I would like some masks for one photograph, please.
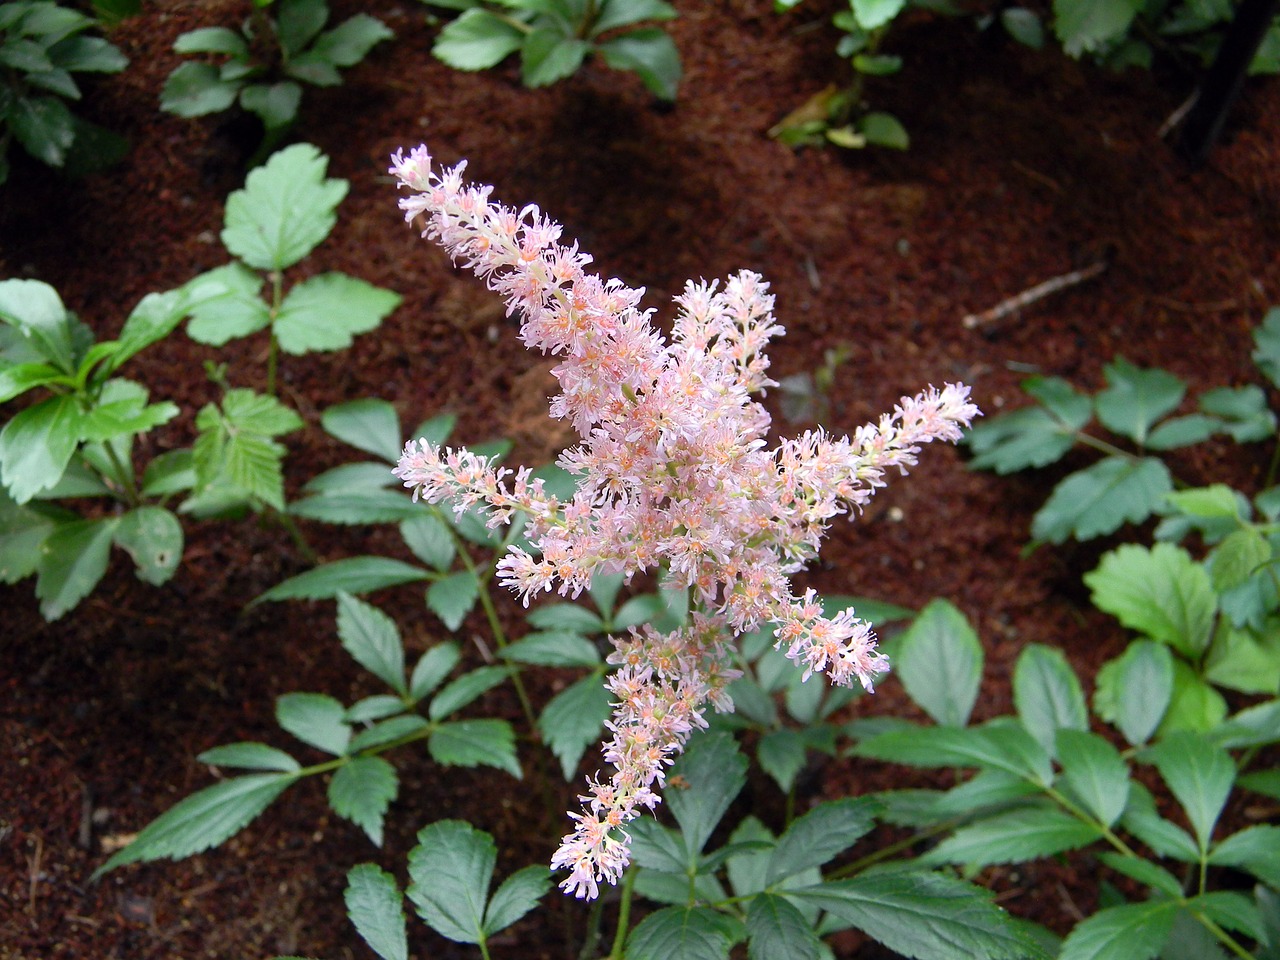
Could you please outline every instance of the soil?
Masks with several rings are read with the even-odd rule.
[[[412,2],[334,0],[336,17],[367,9],[397,32],[336,88],[308,91],[293,138],[318,144],[351,187],[335,231],[297,273],[342,270],[404,294],[404,305],[348,352],[284,358],[282,394],[308,421],[288,442],[288,492],[352,454],[318,429],[318,410],[361,395],[391,399],[407,425],[446,409],[458,415],[457,440],[514,439],[514,462],[546,462],[568,435],[541,414],[550,388],[546,362],[522,350],[495,299],[402,223],[386,168],[391,151],[425,140],[442,162],[470,158],[470,173],[508,204],[535,203],[565,224],[604,273],[644,287],[662,319],[686,280],[750,268],[770,280],[787,336],[771,352],[777,377],[815,370],[829,347],[849,348],[829,398],[828,427],[846,433],[926,384],[963,379],[989,414],[1020,403],[1019,380],[1038,371],[1096,390],[1113,355],[1176,372],[1191,390],[1256,382],[1249,332],[1279,295],[1280,86],[1251,79],[1206,167],[1190,171],[1157,135],[1195,80],[1172,68],[1117,75],[976,31],[971,21],[912,15],[891,36],[905,70],[867,88],[874,105],[901,117],[912,135],[910,151],[788,150],[765,132],[828,82],[846,82],[826,1],[778,16],[768,0],[681,0],[670,28],[686,68],[677,104],[655,103],[636,78],[594,64],[551,89],[523,90],[514,64],[474,75],[435,62],[424,7]],[[195,754],[221,742],[285,740],[272,719],[274,697],[293,690],[323,691],[348,701],[374,690],[337,644],[332,603],[245,604],[307,564],[280,528],[251,521],[191,523],[181,571],[161,589],[140,583],[120,556],[91,598],[54,624],[40,619],[30,580],[4,590],[0,667],[0,958],[370,957],[340,907],[345,871],[371,859],[401,874],[417,827],[443,817],[464,817],[497,836],[500,874],[548,858],[567,821],[547,819],[540,790],[484,770],[440,769],[424,755],[406,756],[383,850],[327,811],[321,784],[309,781],[220,849],[181,862],[130,867],[90,882],[113,842],[213,780]],[[242,184],[246,142],[217,117],[183,121],[156,108],[178,33],[198,26],[239,23],[249,2],[157,0],[111,35],[132,61],[125,73],[89,84],[83,114],[129,136],[133,148],[119,168],[74,182],[18,158],[0,208],[0,275],[44,279],[101,337],[113,336],[136,301],[227,260],[217,239],[226,193]],[[967,471],[960,451],[929,448],[910,478],[893,482],[856,523],[835,525],[809,585],[914,606],[944,596],[964,610],[984,640],[988,662],[977,719],[1011,710],[1011,663],[1025,643],[1057,645],[1086,678],[1126,643],[1122,629],[1090,607],[1080,577],[1115,540],[1022,553],[1033,512],[1069,466],[1005,478]],[[218,395],[200,364],[225,359],[231,384],[263,388],[265,343],[257,337],[215,352],[178,334],[140,355],[130,374],[185,411],[139,449],[141,457],[191,442],[193,412]],[[988,874],[1006,908],[1063,932],[1095,906],[1100,867],[1080,858]],[[586,908],[556,894],[494,945],[494,958],[577,957]],[[1210,443],[1172,459],[1181,479],[1257,488],[1271,450]],[[899,769],[842,758],[815,766],[807,800],[909,784]],[[1100,276],[976,331],[960,321],[1042,281],[1105,260]],[[305,526],[324,559],[379,552],[408,557],[392,532]],[[417,650],[443,634],[414,587],[376,595]],[[890,679],[849,714],[911,713],[902,690]],[[475,955],[412,923],[414,955],[444,958]],[[507,687],[480,702],[482,711],[521,722]],[[840,958],[885,956],[879,948],[849,937],[835,943]],[[761,782],[748,802],[774,817],[782,801]],[[579,787],[549,779],[566,806]],[[462,627],[464,642],[484,631],[478,617]],[[482,662],[482,646],[467,642],[468,662]]]

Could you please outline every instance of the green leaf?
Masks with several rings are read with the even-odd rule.
[[[239,388],[228,390],[223,398],[221,411],[215,404],[209,404],[196,415],[196,426],[201,431],[192,449],[200,488],[226,487],[235,493],[257,498],[283,512],[284,505],[281,463],[286,449],[270,438],[301,428],[303,424],[298,415],[273,397]]]
[[[407,932],[402,897],[393,876],[371,863],[357,865],[348,872],[344,900],[350,918],[362,938],[382,960],[408,960]]]
[[[41,613],[47,621],[56,620],[73,608],[93,590],[106,571],[112,539],[118,519],[72,521],[58,525],[43,541],[37,566],[36,596],[40,601]]]
[[[276,13],[276,28],[281,50],[286,60],[292,58],[303,50],[315,39],[329,18],[329,9],[325,0],[279,0]]]
[[[0,319],[15,327],[22,336],[23,340],[36,354],[64,373],[73,373],[76,366],[76,346],[72,320],[55,289],[47,284],[36,280],[9,279],[0,282]],[[34,356],[19,358],[23,361],[34,360]]]
[[[199,342],[220,347],[232,339],[248,336],[268,326],[271,320],[269,307],[260,296],[264,280],[257,274],[237,261],[196,276],[184,286],[188,311],[192,318],[187,327],[188,336]]]
[[[296,119],[301,105],[302,88],[294,81],[282,81],[272,84],[257,83],[246,85],[240,92],[240,102],[244,109],[260,118],[268,134],[288,128]]]
[[[512,925],[537,906],[539,901],[546,893],[550,885],[550,876],[547,867],[535,864],[524,868],[509,876],[495,891],[485,911],[484,928],[487,935],[492,936]]]
[[[292,774],[269,773],[239,777],[217,783],[186,798],[146,826],[131,844],[116,853],[93,874],[94,878],[125,864],[166,858],[178,860],[217,846],[236,833],[262,812],[296,777]]]
[[[1185,394],[1186,386],[1182,380],[1165,370],[1138,368],[1120,356],[1103,369],[1110,386],[1097,395],[1095,402],[1098,417],[1101,423],[1114,433],[1127,437],[1141,446],[1145,443],[1151,427],[1159,420],[1176,409]]]
[[[1267,311],[1262,322],[1253,334],[1255,345],[1252,358],[1263,374],[1276,386],[1280,386],[1280,307],[1272,307]]]
[[[312,494],[335,494],[368,493],[382,490],[398,482],[391,472],[391,467],[383,462],[351,462],[339,465],[314,477],[304,485],[303,491]]]
[[[380,610],[343,591],[337,594],[337,626],[339,637],[344,647],[359,664],[381,679],[402,696],[408,694],[405,676],[404,651],[400,634],[393,620]]]
[[[401,697],[389,694],[379,694],[363,698],[346,709],[343,719],[352,724],[378,720],[404,713],[409,707]]]
[[[525,37],[521,50],[522,81],[526,87],[534,88],[548,85],[573,74],[580,66],[591,45],[586,41],[571,35],[565,35],[558,30],[544,27],[538,27]]]
[[[981,677],[983,654],[977,635],[959,610],[947,601],[936,598],[926,606],[899,641],[895,664],[895,672],[914,701],[939,725],[961,727],[966,724],[976,701]]]
[[[1184,661],[1175,658],[1173,662],[1174,677],[1173,692],[1169,707],[1159,730],[1159,735],[1163,737],[1175,731],[1188,731],[1207,732],[1217,727],[1227,715],[1227,705],[1222,695],[1212,687]]]
[[[1059,730],[1088,730],[1087,708],[1079,679],[1068,664],[1062,651],[1039,644],[1029,644],[1020,654],[1015,666],[1013,680],[1014,702],[1022,724],[1052,756],[1056,756],[1056,735]]]
[[[484,693],[504,682],[511,674],[510,668],[503,666],[487,666],[470,671],[453,681],[445,687],[433,698],[429,707],[429,715],[432,720],[440,720],[450,715],[473,701]]]
[[[332,63],[314,51],[306,51],[291,59],[284,67],[284,73],[291,78],[321,87],[335,87],[341,84],[341,76]]]
[[[1239,443],[1254,442],[1265,440],[1276,433],[1277,421],[1276,415],[1268,408],[1266,396],[1262,388],[1254,383],[1239,387],[1220,387],[1205,392],[1199,399],[1200,408],[1212,417],[1220,419],[1226,423],[1218,426]]]
[[[695,855],[702,850],[718,823],[746,782],[747,759],[739,752],[732,738],[728,734],[717,733],[698,736],[672,768],[672,775],[679,775],[687,785],[685,789],[668,791],[665,800],[680,826],[688,852]]]
[[[799,900],[821,907],[843,923],[851,924],[900,955],[917,960],[1024,960],[1046,956],[1032,943],[1023,937],[1004,912],[991,903],[988,892],[945,874],[915,870],[887,872],[870,871],[854,877],[788,891],[788,899]]]
[[[17,413],[0,431],[0,480],[16,503],[23,504],[42,491],[53,487],[61,477],[77,447],[84,418],[73,395],[61,395],[48,398]]]
[[[519,780],[522,775],[516,754],[514,732],[507,722],[499,719],[486,719],[453,721],[440,724],[428,741],[429,752],[435,761],[445,766],[473,767],[479,765],[491,766],[506,771]]]
[[[417,518],[422,512],[421,506],[413,503],[410,497],[390,490],[378,489],[365,489],[350,491],[334,491],[296,501],[288,505],[288,512],[292,515],[334,524],[363,525],[403,522]]]
[[[293,773],[300,771],[301,767],[297,760],[284,751],[258,742],[241,742],[214,747],[199,754],[196,758],[198,762],[211,765],[247,769]]]
[[[174,290],[162,294],[152,293],[143,297],[126,320],[118,339],[118,349],[107,362],[107,372],[115,371],[126,361],[148,346],[164,338],[174,330],[187,313],[184,291]]]
[[[1168,468],[1155,458],[1130,459],[1114,455],[1068,476],[1055,487],[1049,499],[1033,518],[1032,535],[1038,540],[1058,544],[1073,536],[1082,541],[1114,532],[1125,522],[1139,523],[1154,513],[1174,486]]]
[[[730,947],[740,936],[737,924],[729,917],[709,907],[667,907],[650,914],[633,929],[628,938],[625,956],[630,960],[670,960],[677,957],[681,960],[727,960]]]
[[[456,554],[456,545],[446,522],[434,513],[420,510],[418,516],[401,521],[399,529],[402,537],[409,548],[417,557],[439,572],[447,571],[451,567]]]
[[[186,62],[179,65],[168,77],[161,93],[160,106],[162,110],[182,117],[191,118],[224,111],[232,106],[241,87],[241,81],[223,79],[218,68],[211,64],[199,62]]]
[[[1100,737],[1086,730],[1062,729],[1057,732],[1057,754],[1060,758],[1066,783],[1081,801],[1086,809],[1106,826],[1111,827],[1119,818],[1127,805],[1129,789],[1129,770],[1116,748]]]
[[[45,508],[27,508],[18,506],[0,491],[0,582],[14,584],[37,571],[42,553],[42,544],[49,534],[63,521],[77,519],[73,513],[64,518],[48,515]]]
[[[795,906],[783,897],[761,892],[747,902],[746,919],[748,934],[748,957],[752,960],[771,960],[785,957],[794,960],[818,960],[822,955],[822,944],[815,934],[812,925]]]
[[[1096,51],[1125,36],[1137,12],[1142,8],[1143,0],[1054,0],[1054,29],[1067,55],[1078,58],[1084,53]],[[1156,951],[1160,947],[1157,940]],[[1153,952],[1144,956],[1154,956]]]
[[[1083,577],[1091,591],[1091,599],[1098,608],[1115,616],[1126,626],[1167,644],[1189,658],[1197,659],[1209,645],[1217,604],[1207,571],[1193,560],[1185,550],[1168,543],[1158,543],[1150,549],[1133,544],[1126,544],[1106,554],[1097,568]]]
[[[761,736],[756,748],[756,759],[762,769],[777,782],[780,788],[787,793],[791,791],[800,772],[804,768],[807,758],[807,751],[804,737],[798,730],[783,728],[770,731]],[[742,704],[738,703],[735,695],[735,707],[742,710]],[[732,689],[735,694],[741,688],[736,685]]]
[[[668,34],[657,28],[646,28],[631,31],[599,43],[595,49],[607,65],[614,69],[628,70],[637,74],[650,92],[662,100],[675,101],[682,74],[682,68],[677,48]]]
[[[389,762],[378,756],[361,756],[353,759],[336,771],[328,789],[328,802],[335,813],[360,827],[375,845],[381,846],[383,838],[383,823],[387,809],[398,792],[398,780],[395,769]]]
[[[533,608],[525,617],[529,624],[542,630],[570,632],[589,635],[602,632],[605,628],[605,623],[598,615],[582,606],[571,603],[559,602]]]
[[[560,667],[595,667],[601,663],[600,653],[592,642],[578,634],[560,631],[529,633],[500,651],[502,659],[529,664]]]
[[[1173,926],[1180,905],[1175,900],[1153,900],[1143,903],[1105,908],[1077,924],[1065,940],[1058,960],[1150,960],[1158,955]]]
[[[867,31],[876,29],[890,22],[905,8],[905,0],[850,0],[851,7],[857,19],[858,26]]]
[[[123,516],[114,534],[114,541],[133,558],[139,579],[154,585],[160,585],[168,581],[176,571],[182,559],[184,539],[182,528],[176,516],[170,510],[156,506],[141,506]]]
[[[388,587],[428,579],[428,571],[391,558],[379,556],[359,556],[324,564],[285,580],[257,598],[252,603],[293,599],[334,599],[342,590],[357,596]]]
[[[298,262],[328,235],[336,222],[336,207],[346,195],[349,186],[345,180],[325,178],[327,159],[314,145],[302,143],[289,146],[273,155],[265,165],[249,172],[244,189],[233,192],[227,199],[225,225],[220,237],[228,250],[251,267],[261,270],[282,270]]]
[[[959,829],[921,859],[925,863],[954,863],[981,866],[1032,860],[1083,847],[1101,838],[1102,830],[1055,807],[1038,805],[1016,809],[986,818]]]
[[[1205,914],[1220,926],[1239,932],[1261,943],[1265,942],[1266,934],[1262,918],[1254,899],[1242,892],[1221,890],[1207,892],[1189,899],[1187,904],[1190,910]],[[1273,869],[1270,874],[1280,877],[1280,870]],[[1272,848],[1280,851],[1280,843]]]
[[[1268,825],[1259,825],[1246,828],[1226,838],[1213,849],[1209,857],[1209,863],[1222,866],[1230,866],[1247,871],[1274,888],[1280,888],[1280,827]]]
[[[1234,531],[1221,541],[1213,552],[1209,565],[1209,570],[1214,589],[1220,593],[1224,593],[1242,585],[1272,559],[1273,551],[1270,543],[1257,527],[1249,526]]]
[[[29,154],[51,167],[63,167],[75,137],[74,118],[63,100],[52,96],[27,96],[18,98],[8,110],[7,123],[10,131]]]
[[[572,778],[586,749],[600,739],[603,724],[611,715],[611,696],[603,685],[600,677],[593,673],[576,682],[551,699],[538,717],[537,726],[543,741],[559,761],[566,780]]]
[[[347,753],[352,754],[373,749],[406,738],[421,739],[420,734],[429,729],[430,724],[417,714],[407,714],[391,717],[355,735],[348,744]],[[346,710],[343,717],[349,722],[353,720],[352,710]]]
[[[599,12],[591,27],[590,36],[595,37],[609,30],[649,20],[673,20],[677,15],[675,8],[665,0],[607,0],[599,6]]]
[[[1221,747],[1232,749],[1269,744],[1280,741],[1280,699],[1273,699],[1241,710],[1211,732],[1211,736]]]
[[[978,772],[973,778],[950,789],[940,796],[934,795],[928,811],[927,825],[931,825],[939,819],[950,817],[969,817],[984,810],[1007,806],[1014,801],[1038,793],[1040,788],[1026,779],[1001,770],[985,769]],[[899,805],[903,798],[898,797]]]
[[[1214,827],[1233,785],[1236,769],[1230,755],[1204,737],[1189,733],[1180,733],[1171,736],[1146,751],[1143,758],[1154,763],[1163,779],[1186,813],[1202,850],[1207,850]]]
[[[1168,857],[1192,863],[1199,861],[1199,852],[1195,842],[1187,832],[1175,824],[1159,816],[1151,793],[1137,781],[1131,781],[1129,793],[1129,801],[1121,821],[1121,826],[1161,857]]]
[[[1048,753],[1021,725],[1010,723],[990,723],[981,727],[958,728],[946,727],[914,727],[882,733],[859,743],[852,752],[860,756],[917,766],[933,767],[958,766],[999,770],[1047,787],[1053,780],[1052,766]]]
[[[338,67],[351,67],[361,62],[377,42],[394,38],[394,33],[379,20],[367,14],[360,13],[353,16],[336,27],[320,35],[312,49],[313,53]]]
[[[484,913],[496,857],[496,846],[491,836],[462,821],[442,820],[422,828],[417,835],[418,845],[408,854],[410,883],[406,894],[422,919],[442,936],[459,943],[480,943],[485,939]]]
[[[239,60],[247,60],[250,54],[247,43],[239,33],[224,27],[208,27],[189,31],[179,35],[174,42],[173,51],[184,54],[203,53],[223,54]]]
[[[381,322],[402,300],[399,295],[341,273],[332,272],[313,277],[293,287],[285,298],[274,326],[282,351],[295,355],[316,351],[344,349],[352,344],[354,335],[375,329]]]
[[[416,440],[425,439],[436,447],[445,444],[456,425],[457,418],[455,414],[445,413],[430,418],[422,423],[410,434],[410,438]]]
[[[869,797],[826,801],[792,822],[778,840],[769,859],[765,882],[769,886],[812,867],[821,866],[837,856],[872,829],[880,805]]]
[[[1213,684],[1247,693],[1274,694],[1280,692],[1280,624],[1273,619],[1264,633],[1249,628],[1236,628],[1224,620],[1220,625],[1204,663],[1204,679]]]
[[[332,436],[358,449],[375,455],[390,463],[397,463],[403,449],[399,417],[391,404],[383,400],[372,398],[363,398],[327,408],[321,416],[321,424],[324,430]]]
[[[1225,484],[1216,483],[1209,486],[1175,491],[1167,495],[1166,500],[1181,513],[1200,518],[1217,518],[1236,519],[1241,518],[1241,507],[1234,490]]]
[[[459,661],[460,655],[457,645],[449,641],[432,646],[424,653],[413,670],[410,680],[410,696],[415,703],[422,699],[438,686]]]
[[[1200,414],[1193,414],[1185,416],[1169,419],[1155,426],[1146,438],[1145,445],[1148,450],[1171,450],[1196,444],[1207,440],[1223,426],[1220,420]]]
[[[885,112],[875,111],[868,113],[858,120],[857,125],[858,131],[868,144],[892,149],[905,150],[909,148],[909,135],[902,123],[893,115]]]
[[[34,388],[56,380],[64,376],[56,368],[44,363],[22,363],[0,369],[0,403],[6,402]]]
[[[451,632],[458,630],[466,616],[476,604],[481,587],[474,573],[469,571],[461,571],[436,581],[428,588],[426,599],[427,605],[441,620]]]
[[[525,35],[516,27],[502,20],[495,14],[480,7],[465,12],[442,29],[432,49],[433,56],[455,69],[473,71],[491,68],[522,47]]]
[[[351,735],[351,729],[344,719],[345,711],[341,703],[332,697],[323,694],[295,692],[282,695],[276,700],[276,720],[282,728],[304,742],[330,754],[341,757],[346,751]]]
[[[1056,377],[1032,377],[1022,383],[1024,390],[1040,401],[1043,406],[1026,408],[998,416],[977,425],[967,432],[964,440],[976,454],[970,465],[975,469],[991,469],[1003,475],[1034,467],[1042,467],[1060,460],[1075,444],[1077,435],[1092,418],[1092,400],[1087,396],[1077,393],[1067,381]]]
[[[1000,14],[1000,21],[1010,36],[1023,45],[1037,50],[1042,49],[1044,42],[1044,33],[1040,18],[1035,12],[1021,7],[1004,8]]]
[[[1236,781],[1238,787],[1275,799],[1280,799],[1280,768],[1274,768],[1266,770],[1257,771],[1239,776]]]
[[[1182,885],[1178,878],[1156,864],[1135,855],[1126,855],[1113,851],[1103,851],[1098,854],[1098,858],[1105,864],[1118,872],[1165,894],[1170,897],[1181,898],[1183,894]]]
[[[1130,643],[1122,656],[1105,664],[1097,675],[1093,708],[1100,718],[1116,725],[1129,743],[1136,746],[1147,742],[1160,724],[1170,704],[1174,687],[1173,659],[1167,647],[1153,641],[1136,641]]]

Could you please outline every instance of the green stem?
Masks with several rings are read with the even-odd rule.
[[[313,567],[319,564],[320,558],[311,546],[303,533],[291,516],[285,512],[271,508],[271,515],[288,533],[306,562]]]
[[[1075,437],[1076,442],[1083,445],[1112,456],[1117,456],[1135,463],[1142,458],[1138,455],[1125,450],[1106,441],[1083,432],[1076,432]]]
[[[1044,792],[1070,814],[1085,823],[1099,830],[1103,838],[1121,854],[1134,859],[1143,859],[1105,824],[1088,813],[1072,802],[1064,795],[1050,786],[1041,786]]]
[[[1267,471],[1264,485],[1264,489],[1269,488],[1274,485],[1278,469],[1280,469],[1280,442],[1277,442],[1273,449],[1272,456]]]
[[[141,498],[132,475],[131,471],[127,470],[117,454],[111,441],[105,441],[102,445],[115,471],[117,480],[123,488],[126,503],[133,508],[141,504]]]
[[[634,885],[639,870],[633,865],[625,871],[620,892],[620,898],[618,924],[614,941],[609,954],[607,960],[622,960],[629,925],[629,921]]]
[[[272,303],[269,314],[270,318],[270,332],[267,377],[267,393],[274,397],[276,393],[276,386],[279,345],[274,324],[279,315],[283,299],[283,278],[280,270],[272,270],[269,275],[272,286]]]
[[[1216,939],[1242,960],[1256,960],[1255,955],[1245,948],[1228,933],[1205,914],[1193,909],[1192,914]]]

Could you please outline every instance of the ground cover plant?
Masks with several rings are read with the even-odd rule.
[[[388,220],[386,155],[421,135],[450,163],[466,155],[497,194],[558,212],[609,272],[667,304],[689,278],[747,269],[769,278],[789,335],[771,346],[771,374],[813,401],[792,413],[850,432],[925,383],[967,382],[989,416],[1026,403],[1017,384],[1035,372],[1097,392],[1118,355],[1138,371],[1166,370],[1188,384],[1181,414],[1214,388],[1271,387],[1251,361],[1252,333],[1278,296],[1264,213],[1274,199],[1275,94],[1252,81],[1208,170],[1189,175],[1153,134],[1188,91],[1166,73],[1113,75],[916,13],[894,26],[905,72],[874,89],[913,135],[905,154],[783,151],[765,132],[813,90],[814,65],[830,58],[834,1],[782,18],[766,2],[684,5],[664,26],[685,64],[678,103],[663,108],[634,73],[585,69],[546,89],[526,90],[515,62],[464,74],[429,57],[437,31],[416,3],[333,1],[331,23],[366,11],[398,35],[301,111],[296,137],[314,144],[350,190],[323,245],[254,292],[269,313],[307,279],[337,270],[405,297],[400,307],[338,354],[277,352],[275,396],[304,426],[280,437],[283,514],[303,538],[295,543],[269,509],[232,522],[183,516],[184,562],[161,587],[138,582],[132,562],[114,564],[75,610],[47,624],[28,580],[7,589],[0,717],[0,937],[25,954],[301,956],[572,956],[650,950],[673,918],[694,917],[710,949],[763,950],[781,921],[802,950],[863,959],[933,953],[930,941],[892,939],[908,894],[934,893],[928,937],[956,928],[947,905],[995,920],[985,933],[1055,953],[1089,917],[1142,915],[1208,956],[1199,909],[1246,951],[1261,955],[1270,901],[1232,851],[1268,838],[1272,747],[1222,746],[1211,729],[1156,732],[1176,745],[1211,739],[1202,769],[1221,785],[1219,747],[1241,765],[1201,856],[1196,830],[1214,806],[1173,785],[1095,695],[1087,719],[1197,850],[1148,851],[1121,820],[1110,828],[1138,857],[1101,840],[1061,854],[972,867],[929,858],[939,841],[999,812],[974,806],[970,823],[905,827],[903,789],[947,791],[970,782],[969,764],[911,767],[850,752],[875,732],[850,721],[931,724],[924,702],[889,675],[870,697],[800,678],[766,631],[741,636],[731,716],[711,717],[663,788],[663,818],[632,820],[632,854],[648,863],[588,906],[551,890],[547,868],[585,775],[611,773],[579,719],[607,714],[605,635],[684,614],[684,599],[655,580],[522,605],[486,575],[506,538],[531,550],[528,536],[410,498],[389,476],[406,439],[508,441],[479,451],[497,467],[549,463],[575,436],[546,417],[552,366],[522,351],[499,304]],[[986,662],[965,731],[1023,725],[1023,650],[1058,649],[1087,694],[1106,686],[1106,672],[1184,666],[1240,717],[1263,699],[1265,648],[1217,640],[1242,614],[1221,549],[1243,559],[1270,535],[1262,490],[1274,443],[1218,436],[1159,455],[1189,492],[1173,512],[1091,542],[1068,538],[1021,557],[1033,516],[1057,481],[1093,461],[1079,448],[1042,473],[970,471],[944,446],[870,503],[857,525],[836,524],[798,587],[868,615],[867,593],[895,602],[895,622],[936,621],[942,596],[969,620]],[[160,0],[112,31],[131,69],[101,78],[81,108],[92,121],[129,133],[134,150],[114,173],[68,184],[19,154],[0,213],[0,276],[45,283],[107,344],[143,298],[227,265],[224,200],[246,182],[219,118],[180,120],[155,112],[177,35],[250,13],[239,0],[192,7]],[[265,390],[272,331],[201,344],[178,327],[117,370],[180,412],[134,439],[137,466],[195,442],[197,413],[225,388]],[[214,851],[91,875],[163,812],[205,788],[291,772],[200,764],[202,752],[253,741],[290,754],[306,775]],[[1084,576],[1191,589],[1195,642],[1099,592],[1095,608]],[[504,723],[524,779],[496,766],[455,764],[447,748],[478,720]],[[1098,257],[1106,264],[1089,282],[970,329],[960,320]],[[390,721],[417,728],[413,742],[329,753],[279,727],[275,705],[294,730],[350,729],[350,743]],[[458,662],[412,710],[396,687],[434,649],[454,649]],[[1080,809],[1074,756],[1061,750],[1044,782]],[[811,830],[837,855],[786,878]],[[354,559],[361,576],[399,568],[405,581],[338,591]],[[109,498],[59,501],[93,519],[126,513]],[[455,711],[437,701],[456,680],[486,688]],[[1166,870],[1137,879],[1109,865],[1111,854]],[[762,398],[782,436],[804,428],[781,426],[782,390]],[[15,414],[50,397],[41,386],[11,401]],[[1038,786],[1023,807],[1067,809]],[[369,718],[322,724],[335,703]],[[389,656],[391,622],[405,661],[398,677]],[[676,317],[659,306],[654,323],[669,332]],[[472,869],[434,886],[464,858]]]

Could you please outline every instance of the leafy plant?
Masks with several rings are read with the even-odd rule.
[[[325,177],[328,160],[313,144],[296,144],[276,152],[263,167],[250,171],[244,187],[228,196],[221,239],[229,254],[238,259],[193,278],[185,287],[189,314],[188,335],[202,343],[220,346],[266,329],[269,334],[266,393],[275,394],[278,353],[301,354],[349,347],[355,335],[371,331],[402,301],[400,295],[339,272],[323,273],[298,282],[286,290],[283,273],[303,260],[326,238],[337,222],[336,208],[349,189],[346,180]]]
[[[681,75],[679,54],[669,35],[657,27],[638,26],[646,22],[668,20],[677,16],[674,7],[662,0],[423,0],[433,7],[461,11],[461,15],[443,27],[433,47],[433,55],[455,69],[472,71],[492,68],[514,53],[520,53],[522,82],[529,88],[545,86],[575,74],[589,55],[599,56],[611,68],[635,72],[653,94],[665,100],[674,100]]]
[[[1003,474],[1051,465],[1080,445],[1101,452],[1104,458],[1060,481],[1034,518],[1031,533],[1036,542],[1060,543],[1071,537],[1084,541],[1114,532],[1126,522],[1140,523],[1157,513],[1175,487],[1175,479],[1157,454],[1199,443],[1219,433],[1244,444],[1274,437],[1277,417],[1268,409],[1264,391],[1257,385],[1215,388],[1199,396],[1197,413],[1174,416],[1186,393],[1185,382],[1165,370],[1140,368],[1119,357],[1104,369],[1108,386],[1093,396],[1079,392],[1061,377],[1033,376],[1022,383],[1036,405],[986,419],[965,438],[974,455],[970,466]],[[1277,362],[1280,357],[1280,309],[1272,309],[1255,335],[1255,360],[1263,374],[1279,385]],[[1111,438],[1087,431],[1095,417]],[[1125,450],[1112,440],[1129,443],[1133,449]]]
[[[122,137],[73,114],[66,101],[79,101],[83,95],[73,73],[118,73],[129,63],[117,47],[100,37],[86,35],[97,24],[93,18],[48,0],[12,0],[0,6],[0,185],[6,181],[9,173],[8,149],[15,138],[27,153],[49,166],[79,172],[110,164],[122,157],[127,145]]]
[[[910,696],[937,724],[924,727],[894,719],[853,722],[847,729],[857,740],[856,756],[922,767],[975,769],[977,774],[949,790],[905,790],[880,795],[888,820],[917,829],[919,840],[941,838],[919,857],[922,864],[956,864],[971,873],[989,865],[1021,862],[1102,847],[1096,858],[1108,869],[1147,888],[1148,898],[1133,903],[1116,898],[1076,925],[1060,947],[1059,960],[1099,960],[1123,957],[1219,957],[1223,947],[1241,958],[1273,956],[1280,831],[1268,826],[1249,826],[1224,837],[1218,823],[1235,790],[1252,790],[1275,796],[1278,769],[1249,769],[1260,747],[1280,741],[1280,698],[1249,707],[1210,729],[1163,732],[1177,695],[1166,648],[1155,644],[1134,644],[1117,669],[1123,676],[1106,691],[1100,683],[1094,711],[1112,721],[1130,747],[1123,752],[1091,729],[1082,685],[1059,650],[1040,645],[1027,646],[1017,661],[1013,681],[1017,717],[1001,716],[977,726],[968,725],[981,674],[982,650],[962,613],[937,600],[899,643],[896,673]],[[1180,808],[1190,830],[1160,813],[1136,766],[1152,767]],[[1245,884],[1224,877],[1229,871],[1250,877]],[[1147,615],[1160,616],[1159,602],[1151,600]]]
[[[238,31],[225,27],[205,27],[181,34],[174,43],[174,51],[187,55],[212,55],[228,58],[217,65],[203,60],[184,62],[171,73],[161,94],[161,109],[180,116],[193,117],[224,111],[236,103],[262,121],[266,135],[259,156],[269,150],[295,120],[301,103],[304,83],[320,87],[339,86],[342,80],[339,70],[359,64],[376,43],[395,36],[380,20],[361,12],[326,31],[330,13],[326,0],[254,0],[253,12]]]

